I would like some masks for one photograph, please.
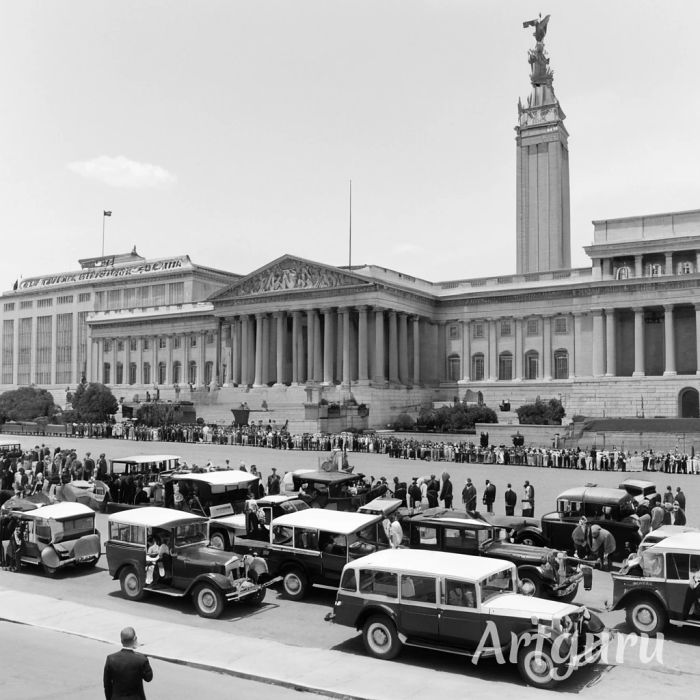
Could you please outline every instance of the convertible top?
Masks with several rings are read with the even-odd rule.
[[[566,500],[605,505],[611,505],[618,504],[631,499],[631,495],[626,490],[604,487],[577,487],[568,490],[560,494],[556,500]]]

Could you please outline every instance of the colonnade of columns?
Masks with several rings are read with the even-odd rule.
[[[421,383],[420,317],[378,307],[359,306],[355,307],[346,306],[265,313],[245,314],[226,319],[223,326],[223,335],[230,338],[230,343],[221,361],[229,367],[228,381],[237,384],[263,386],[273,383],[298,385],[310,382],[328,385],[339,383],[346,386],[353,384],[380,384],[415,385]]]

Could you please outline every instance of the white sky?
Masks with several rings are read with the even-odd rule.
[[[246,274],[286,252],[334,265],[347,264],[348,180],[353,180],[353,264],[374,263],[434,281],[515,272],[515,131],[518,97],[529,94],[527,51],[535,41],[521,21],[552,13],[546,44],[570,135],[572,265],[589,265],[581,247],[592,242],[591,220],[700,207],[700,140],[697,135],[700,106],[700,4],[695,0],[657,1],[487,0],[62,0],[0,0],[0,185],[0,289],[10,289],[16,278],[76,269],[78,258],[101,254],[102,209],[114,211],[106,226],[106,254],[136,249],[148,258],[188,253],[195,262]]]

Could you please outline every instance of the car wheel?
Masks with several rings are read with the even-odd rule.
[[[530,685],[543,689],[550,688],[556,683],[558,666],[553,660],[550,645],[535,642],[519,650],[517,663],[520,676]]]
[[[535,533],[526,532],[522,533],[516,534],[514,539],[516,544],[523,544],[525,545],[541,547],[545,545],[543,538]]]
[[[520,574],[519,572],[520,590],[521,594],[534,597],[540,597],[542,592],[542,581],[537,575],[530,573],[526,573]]]
[[[211,534],[210,539],[210,546],[215,549],[222,550],[228,550],[228,540],[225,534],[219,531],[216,531]]]
[[[193,596],[193,602],[198,614],[205,618],[218,618],[223,612],[225,602],[224,597],[220,590],[212,584],[201,584],[194,589]]]
[[[628,625],[638,634],[645,634],[651,636],[655,636],[663,631],[667,623],[667,614],[661,604],[650,598],[643,598],[633,602],[626,607],[626,620]]]
[[[124,595],[131,600],[141,600],[144,595],[144,590],[143,583],[137,571],[132,565],[122,570],[119,577],[121,590]]]
[[[391,659],[396,657],[400,651],[402,646],[397,633],[394,623],[386,616],[372,616],[365,623],[363,629],[363,643],[368,653],[377,658],[384,659]]]
[[[58,571],[58,567],[51,566],[46,564],[47,563],[42,563],[42,568],[45,574],[52,577],[56,576],[56,575]]]
[[[300,600],[306,595],[308,588],[308,580],[306,574],[300,569],[294,568],[284,572],[282,584],[285,596],[291,600]]]

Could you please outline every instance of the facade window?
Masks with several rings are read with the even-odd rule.
[[[504,352],[499,355],[499,372],[498,376],[499,380],[508,381],[512,380],[513,376],[513,357],[511,352]]]
[[[116,366],[116,370],[115,383],[119,385],[124,384],[123,369],[123,365],[121,362],[117,362]]]
[[[52,322],[53,320],[51,316],[42,316],[37,318],[36,331],[36,353],[35,382],[38,384],[51,384],[51,358],[53,349],[52,336]]]
[[[91,293],[87,292],[88,293],[80,293],[78,297],[78,301],[81,302],[87,302],[91,301]]]
[[[154,306],[163,306],[166,302],[166,288],[164,284],[160,284],[152,286],[152,302]]]
[[[539,354],[535,351],[530,351],[525,354],[525,379],[530,380],[537,380],[539,373]]]
[[[180,304],[184,303],[184,282],[179,282],[175,283],[171,283],[168,285],[169,303],[172,304]]]
[[[4,303],[4,311],[14,311],[15,306],[14,302]]]
[[[103,342],[103,353],[107,353],[111,352],[112,348],[112,341],[109,339],[105,339]]]
[[[137,339],[135,338],[131,338],[130,337],[129,342],[130,351],[135,352],[137,349]]]
[[[197,345],[197,337],[195,334],[191,334],[193,335],[190,335],[190,347],[196,347]]]
[[[117,340],[117,350],[118,352],[122,352],[124,349],[124,341],[120,339],[121,340]]]
[[[617,268],[615,272],[615,278],[618,280],[625,280],[629,278],[631,274],[631,269],[627,266],[622,266]]]
[[[188,367],[188,382],[193,385],[197,385],[197,365],[195,361],[190,361]]]
[[[457,382],[460,378],[460,358],[458,354],[452,354],[447,357],[448,367],[448,379],[453,382]]]
[[[166,384],[166,376],[167,368],[165,362],[158,362],[158,369],[157,384]]]
[[[143,341],[143,350],[149,350],[150,348],[150,339],[148,338],[144,338]]]
[[[0,381],[4,384],[14,384],[13,376],[14,366],[14,320],[8,319],[4,319],[2,327],[2,376]]]
[[[74,299],[73,295],[66,295],[62,296],[58,296],[57,299],[57,304],[62,305],[68,304],[72,304],[74,300]]]
[[[158,341],[158,347],[161,349],[165,349],[167,346],[167,337],[165,336],[159,336]]]
[[[149,362],[144,362],[142,370],[142,384],[151,384],[151,367]]]
[[[207,386],[212,382],[214,377],[213,373],[213,369],[214,363],[208,360],[205,364],[205,371],[204,382]]]
[[[537,336],[539,333],[539,326],[538,319],[527,319],[526,330],[527,336]]]
[[[128,382],[130,386],[136,384],[137,367],[136,363],[129,363],[129,368],[128,373],[129,371]]]
[[[20,304],[20,309],[25,309],[32,308],[33,306],[33,301],[21,301]]]
[[[685,261],[687,262],[682,262],[678,264],[678,273],[676,274],[683,275],[692,274],[694,270],[693,269],[693,263]]]
[[[568,358],[568,350],[561,349],[554,352],[554,379],[569,379]]]
[[[52,307],[53,303],[53,299],[49,298],[44,298],[46,299],[41,299],[37,301],[37,308],[45,308]]]
[[[554,334],[565,334],[568,332],[567,317],[565,316],[558,316],[554,318]]]
[[[33,319],[31,318],[19,318],[18,337],[18,385],[30,385],[31,369],[32,331]]]
[[[484,381],[484,357],[483,353],[477,353],[472,356],[471,378],[475,381]]]
[[[110,363],[103,363],[103,379],[102,384],[111,384],[111,367]]]
[[[180,361],[174,361],[172,369],[172,378],[173,384],[179,384],[182,380],[182,366]]]
[[[652,277],[661,276],[663,273],[663,267],[659,264],[650,264],[648,267],[648,276]]]
[[[121,308],[121,288],[116,290],[109,290],[107,293],[107,308],[111,310],[115,310]]]
[[[78,365],[80,376],[75,378],[77,381],[82,379],[86,372],[87,358],[87,319],[88,311],[82,311],[77,313],[77,329],[78,341],[77,345]]]
[[[213,332],[207,332],[206,335],[206,344],[212,344],[214,343],[215,335]]]
[[[95,292],[95,310],[104,310],[105,306],[105,292]]]
[[[136,302],[136,289],[132,287],[133,288],[126,288],[124,291],[124,308],[133,308],[137,305]]]
[[[72,356],[73,334],[73,313],[65,313],[56,315],[56,382],[59,384],[69,384],[72,380]]]
[[[504,319],[500,321],[500,335],[503,337],[510,337],[512,334],[512,324],[510,319]]]
[[[179,349],[181,346],[181,336],[177,335],[174,335],[172,341],[174,350],[175,349]]]
[[[454,340],[458,339],[459,337],[459,329],[457,325],[453,324],[449,326],[449,339]]]
[[[480,321],[472,323],[473,333],[473,338],[484,338],[484,323]]]

